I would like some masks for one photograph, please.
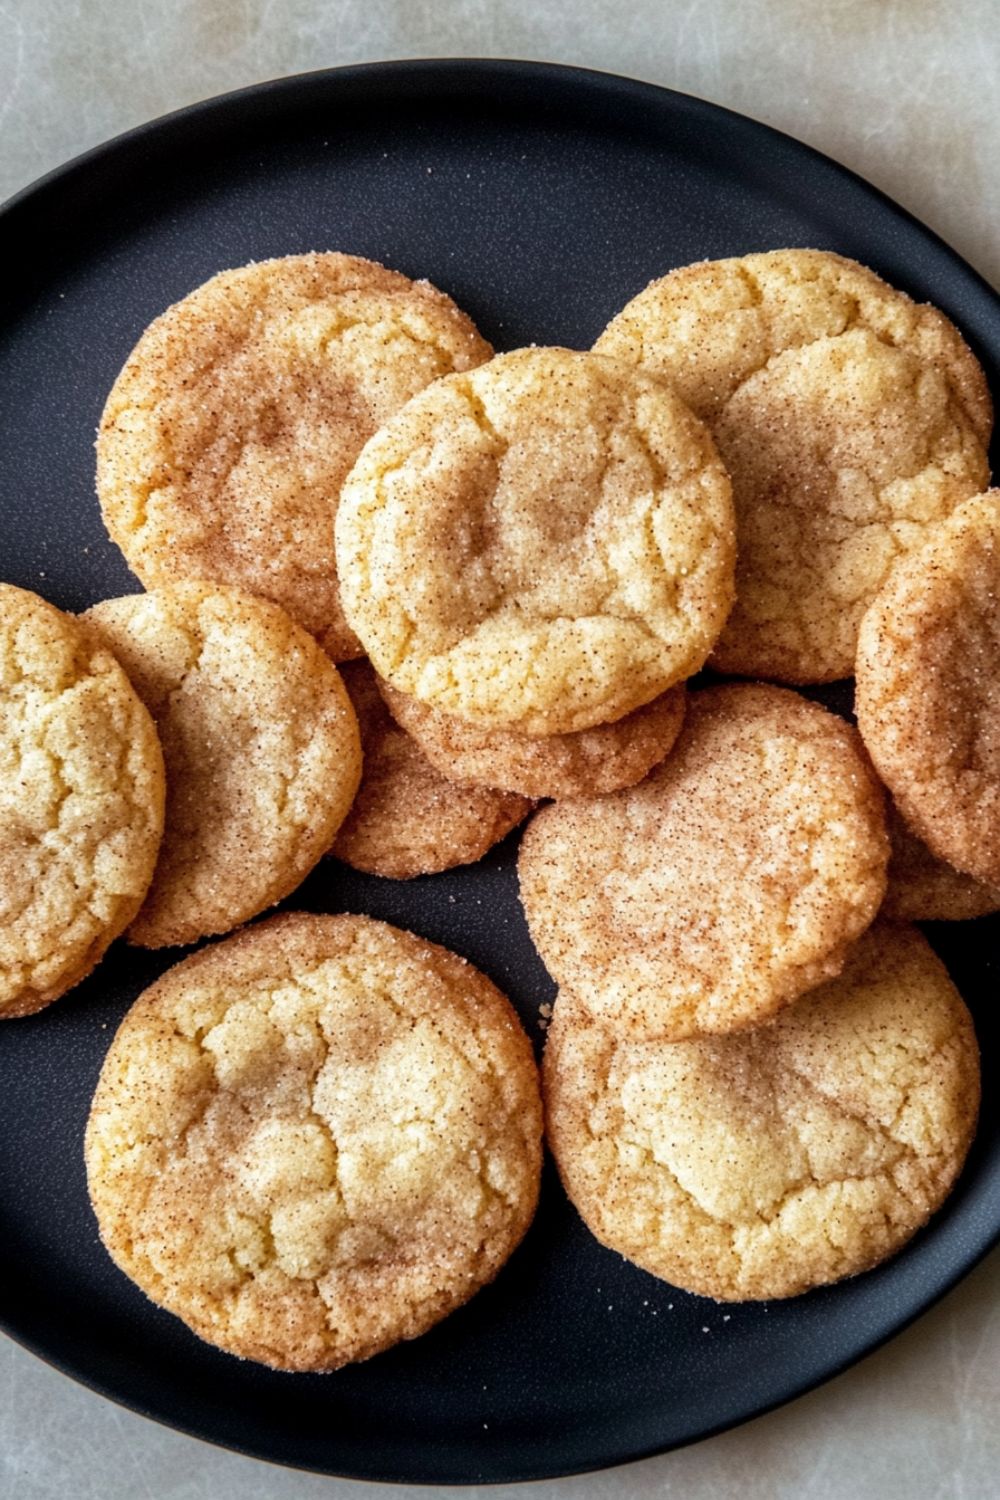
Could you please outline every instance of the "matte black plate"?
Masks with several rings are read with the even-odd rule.
[[[587,347],[613,313],[654,275],[691,260],[795,244],[834,248],[869,264],[917,297],[935,300],[964,328],[995,378],[1000,349],[1000,302],[970,268],[902,210],[835,164],[770,129],[696,100],[613,77],[535,64],[442,62],[352,68],[273,83],[200,105],[123,137],[52,175],[9,205],[0,220],[9,304],[0,316],[0,575],[74,610],[136,586],[103,531],[93,492],[92,437],[108,387],[143,327],[168,304],[223,267],[310,248],[340,248],[373,257],[448,289],[501,349],[533,342]],[[0,1316],[13,1336],[96,1390],[189,1432],[251,1454],[334,1474],[423,1482],[505,1481],[585,1470],[665,1449],[741,1421],[824,1380],[903,1326],[972,1266],[1000,1233],[1000,1139],[991,1079],[998,1055],[994,921],[932,934],[977,1015],[987,1078],[985,1115],[965,1176],[945,1210],[898,1258],[873,1274],[790,1302],[727,1308],[670,1289],[597,1246],[568,1206],[550,1170],[537,1223],[499,1281],[422,1339],[329,1377],[279,1375],[214,1352],[145,1300],[101,1251],[85,1192],[80,1143],[90,1096],[114,1027],[132,999],[168,962],[118,946],[92,978],[46,1014],[0,1027]],[[552,988],[529,943],[515,895],[514,838],[474,869],[404,884],[363,878],[327,863],[293,899],[308,910],[366,910],[456,948],[512,994],[532,1034]]]

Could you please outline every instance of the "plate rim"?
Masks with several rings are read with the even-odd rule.
[[[878,211],[913,230],[952,260],[954,274],[964,277],[973,292],[993,302],[1000,318],[1000,292],[939,233],[880,188],[827,153],[758,118],[683,90],[617,73],[569,63],[502,57],[448,56],[372,61],[308,70],[259,81],[197,100],[135,125],[88,148],[38,176],[0,204],[0,237],[11,231],[20,212],[127,149],[185,124],[204,125],[214,117],[266,99],[281,108],[304,89],[321,91],[372,81],[384,88],[399,80],[422,82],[429,92],[443,92],[450,80],[472,86],[487,99],[490,78],[500,82],[529,81],[536,89],[547,81],[557,82],[611,102],[684,113],[711,126],[722,120],[736,129],[750,128],[760,140],[769,141],[787,156],[839,177],[853,191],[867,197]],[[940,1303],[1000,1245],[1000,1211],[992,1231],[974,1253],[932,1280],[933,1290],[911,1311],[806,1382],[796,1376],[783,1394],[741,1407],[738,1415],[722,1419],[684,1438],[635,1447],[629,1444],[595,1461],[456,1479],[431,1472],[401,1475],[373,1467],[362,1473],[280,1456],[165,1415],[69,1364],[12,1323],[9,1309],[0,1304],[0,1331],[52,1369],[121,1408],[210,1446],[285,1468],[337,1478],[386,1483],[430,1484],[448,1487],[526,1482],[595,1473],[661,1455],[700,1442],[759,1418],[821,1387],[880,1349]]]
[[[881,188],[828,153],[761,119],[693,93],[624,74],[582,65],[544,60],[462,55],[377,60],[302,71],[262,80],[195,100],[116,133],[41,174],[0,202],[0,232],[7,218],[36,197],[125,147],[161,130],[255,99],[331,82],[398,77],[420,78],[448,72],[468,79],[492,73],[501,78],[565,79],[595,90],[605,89],[652,105],[666,97],[689,112],[710,119],[723,118],[738,125],[749,125],[781,144],[782,148],[796,152],[838,175],[953,256],[978,289],[998,300],[1000,291],[943,236]]]

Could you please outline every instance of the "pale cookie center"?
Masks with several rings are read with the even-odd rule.
[[[398,580],[400,601],[436,649],[444,651],[457,644],[479,623],[500,615],[517,624],[614,615],[669,635],[677,619],[676,589],[666,565],[681,574],[696,567],[702,528],[697,515],[698,471],[678,473],[670,496],[691,518],[686,522],[671,515],[669,527],[660,513],[665,478],[639,429],[623,424],[618,399],[597,391],[582,412],[569,439],[563,422],[530,417],[528,408],[507,415],[503,434],[494,429],[479,402],[457,396],[435,429],[434,444],[387,473],[383,479],[386,513],[377,526],[376,544],[393,542],[412,557],[449,559],[451,566],[403,570]],[[419,504],[420,492],[434,488],[435,505]]]
[[[859,1119],[769,1057],[770,1047],[751,1045],[740,1059],[702,1043],[694,1050],[682,1044],[650,1051],[648,1058],[631,1054],[616,1058],[609,1075],[609,1091],[621,1100],[624,1138],[645,1146],[652,1158],[711,1219],[734,1226],[768,1223],[795,1192],[889,1170],[906,1152],[876,1126]],[[691,1100],[691,1110],[663,1110],[660,1101],[675,1098]],[[725,1078],[725,1098],[720,1091],[720,1078]]]
[[[491,1069],[457,1044],[432,1017],[393,1000],[394,971],[372,956],[330,960],[281,987],[269,986],[232,1003],[211,993],[189,999],[180,1032],[161,1068],[190,1103],[160,1122],[181,1124],[182,1137],[159,1159],[137,1236],[155,1269],[169,1280],[181,1275],[221,1296],[273,1264],[291,1278],[317,1280],[333,1267],[389,1256],[410,1263],[432,1244],[440,1257],[475,1256],[478,1216],[500,1195],[501,1180],[489,1170],[488,1153],[508,1125]],[[186,1237],[175,1232],[175,1204],[200,1202],[197,1255],[186,1266]]]

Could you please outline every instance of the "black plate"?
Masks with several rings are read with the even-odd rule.
[[[543,65],[442,62],[352,68],[273,83],[198,106],[127,135],[47,178],[3,211],[0,236],[12,298],[0,325],[0,575],[74,609],[136,586],[103,532],[93,492],[92,435],[110,383],[141,330],[166,305],[224,266],[311,248],[341,248],[373,257],[447,288],[500,348],[549,341],[587,347],[614,311],[656,274],[690,260],[795,244],[834,248],[869,264],[917,297],[936,300],[966,331],[994,377],[1000,350],[1000,301],[952,251],[884,197],[827,159],[765,127],[688,97],[612,77]],[[118,945],[96,975],[47,1013],[0,1029],[0,1315],[15,1338],[98,1391],[184,1430],[257,1456],[340,1475],[424,1482],[508,1481],[585,1470],[669,1448],[748,1418],[817,1384],[898,1330],[970,1268],[1000,1233],[1000,1138],[992,1089],[967,1172],[944,1212],[893,1262],[863,1278],[786,1303],[722,1308],[659,1283],[596,1245],[569,1208],[550,1170],[537,1223],[496,1284],[424,1338],[332,1376],[286,1376],[211,1351],[143,1298],[103,1255],[87,1203],[80,1144],[88,1103],[113,1028],[133,997],[168,961]],[[514,997],[531,1032],[552,988],[528,941],[515,896],[513,839],[476,868],[405,884],[363,878],[327,864],[293,898],[309,910],[367,910],[450,945],[480,965]],[[998,1057],[994,921],[932,934],[976,1014],[988,1076]]]

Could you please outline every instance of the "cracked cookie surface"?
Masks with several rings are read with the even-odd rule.
[[[541,735],[577,731],[622,717],[698,670],[718,635],[732,601],[734,529],[729,482],[707,430],[663,383],[619,362],[561,349],[532,348],[500,356],[468,374],[448,377],[418,395],[367,444],[345,484],[335,529],[344,608],[381,677],[422,702],[479,724]]]
[[[808,989],[839,972],[851,945],[872,920],[885,893],[888,852],[882,793],[854,729],[837,716],[784,688],[738,683],[691,693],[682,733],[669,757],[639,785],[609,796],[556,803],[533,817],[522,840],[518,866],[521,897],[532,938],[552,976],[605,1023],[637,1036],[683,1037],[758,1026]]]
[[[394,720],[380,694],[370,662],[347,662],[340,671],[359,721],[363,752],[363,767],[360,788],[329,852],[356,869],[389,878],[404,879],[435,873],[477,861],[531,812],[532,801],[510,792],[485,787],[457,785],[431,763],[420,744]]]
[[[316,641],[277,605],[216,585],[186,582],[96,605],[82,617],[89,631],[118,658],[156,723],[166,763],[167,805],[163,840],[151,888],[127,935],[132,942],[149,947],[179,944],[230,930],[290,894],[325,853],[350,806],[361,775],[361,751],[356,718],[338,672]]]
[[[147,588],[185,578],[204,578],[244,589],[280,604],[318,638],[334,660],[360,655],[359,644],[343,618],[333,561],[333,521],[342,482],[367,439],[416,392],[441,375],[481,364],[492,352],[465,314],[442,292],[364,259],[332,252],[269,260],[220,273],[162,314],[145,331],[118,377],[106,404],[98,437],[97,487],[106,525],[133,570]]]
[[[431,764],[455,781],[475,786],[508,788],[531,798],[559,798],[605,794],[637,783],[669,753],[682,727],[686,699],[684,686],[677,686],[615,722],[568,734],[530,736],[510,730],[484,728],[431,708],[381,680],[378,686],[395,720],[415,739]]]
[[[37,1012],[86,976],[136,913],[150,883],[164,826],[164,763],[153,722],[112,654],[96,644],[78,622],[28,591],[0,583],[0,1019]]]
[[[547,1133],[569,1196],[598,1240],[648,1271],[685,1289],[724,1301],[782,1298],[864,1271],[897,1251],[943,1202],[958,1175],[974,1133],[980,1091],[978,1051],[970,1015],[940,961],[915,928],[879,923],[860,939],[840,976],[804,997],[768,1027],[739,1035],[675,1043],[629,1041],[587,1020],[568,995],[557,1000],[544,1058]]]
[[[858,724],[874,762],[910,826],[938,857],[984,883],[1000,887],[1000,490],[991,490],[966,502],[932,532],[924,548],[900,562],[862,620],[856,668],[856,708]]]
[[[982,370],[955,327],[933,307],[918,305],[864,267],[828,252],[790,250],[693,265],[672,272],[635,297],[599,337],[595,348],[667,378],[710,427],[733,482],[738,534],[737,601],[712,657],[719,670],[802,684],[850,676],[861,616],[898,556],[920,546],[929,526],[987,484],[992,407]]]
[[[288,1370],[330,1370],[422,1333],[493,1278],[522,1237],[535,1210],[541,1161],[541,1103],[532,1049],[509,1002],[481,973],[455,954],[367,917],[291,915],[273,918],[177,964],[139,999],[122,1022],[103,1067],[85,1136],[89,1189],[104,1242],[115,1261],[152,1299],[183,1319],[199,1336],[235,1354]]]

